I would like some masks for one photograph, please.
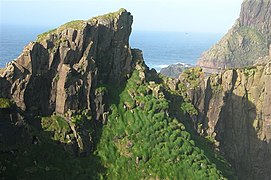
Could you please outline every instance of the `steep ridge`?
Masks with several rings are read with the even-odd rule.
[[[271,147],[270,143],[271,135],[271,110],[270,106],[271,102],[271,62],[267,64],[248,68],[238,69],[230,69],[218,74],[214,74],[206,78],[201,70],[189,70],[190,76],[187,76],[188,72],[181,74],[179,80],[179,85],[177,82],[178,91],[182,91],[184,86],[182,84],[186,85],[185,95],[190,99],[196,108],[198,113],[191,116],[191,119],[197,132],[211,140],[215,145],[216,149],[226,157],[236,170],[237,174],[240,179],[270,179],[271,155]],[[191,73],[195,78],[191,79]]]
[[[209,72],[218,71],[222,69],[233,67],[243,67],[257,63],[266,62],[266,56],[270,55],[271,47],[270,49],[271,35],[271,4],[270,0],[245,0],[242,5],[240,15],[233,26],[223,38],[216,44],[207,51],[202,54],[197,63],[197,65],[203,67],[205,71]]]

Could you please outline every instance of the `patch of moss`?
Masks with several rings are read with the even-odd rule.
[[[102,15],[94,17],[86,21],[92,23],[96,23],[97,21],[101,19],[106,20],[110,20],[116,18],[120,13],[125,12],[126,12],[126,9],[122,8],[118,10],[119,11],[109,13]]]
[[[189,114],[191,116],[197,116],[198,114],[198,112],[194,106],[191,102],[183,102],[181,106],[181,110],[185,113]]]
[[[6,109],[11,107],[12,105],[12,103],[10,99],[2,98],[0,98],[0,108]]]
[[[220,83],[218,78],[217,80],[218,76],[216,74],[212,74],[210,77],[210,84],[212,91],[213,94],[215,95],[221,92],[222,92],[223,88],[221,82]]]
[[[189,86],[189,88],[193,88],[193,89],[198,87],[200,83],[201,78],[199,78],[203,76],[203,73],[202,68],[198,67],[194,67],[196,68],[191,68],[184,71],[181,75],[181,76],[183,79],[186,84],[187,82],[187,86]]]
[[[247,77],[254,76],[254,75],[257,71],[257,68],[255,67],[246,67],[242,70],[244,71],[244,75]]]
[[[67,140],[66,135],[71,134],[72,134],[71,131],[70,127],[68,123],[63,117],[58,116],[54,115],[56,116],[44,117],[42,117],[41,122],[42,127],[45,131],[54,133],[53,134],[53,140],[58,141],[65,143],[67,143],[68,139]]]
[[[42,40],[46,39],[46,37],[50,34],[52,34],[56,32],[57,30],[57,28],[53,29],[52,29],[39,35],[38,36],[36,41],[39,42],[44,41]]]
[[[104,86],[100,86],[96,88],[95,93],[96,94],[107,93],[107,88]]]

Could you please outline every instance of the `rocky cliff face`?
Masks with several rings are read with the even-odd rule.
[[[120,85],[125,82],[131,71],[132,53],[129,44],[129,36],[131,32],[131,26],[133,19],[131,14],[124,9],[120,9],[119,11],[101,16],[95,17],[87,21],[73,21],[63,25],[58,28],[39,35],[37,41],[29,43],[24,49],[22,53],[16,60],[9,63],[6,68],[0,70],[0,98],[11,99],[14,103],[14,113],[24,122],[32,123],[35,117],[48,116],[55,114],[59,115],[65,118],[67,122],[56,116],[46,121],[44,128],[66,134],[67,137],[71,135],[76,137],[72,139],[64,137],[65,143],[71,140],[73,149],[70,152],[74,154],[89,154],[93,146],[92,134],[88,132],[87,127],[91,128],[92,124],[77,125],[78,123],[73,123],[71,118],[83,110],[85,114],[99,124],[106,121],[108,112],[105,105],[106,99],[106,93],[98,89],[104,84],[116,84]],[[11,122],[11,124],[16,125],[19,118],[12,118],[12,115],[8,113],[5,118],[0,121],[4,123]],[[66,131],[55,129],[54,124],[59,122],[65,125]],[[4,131],[13,132],[13,128],[9,128]],[[4,138],[11,137],[4,135]],[[57,132],[52,133],[56,136]],[[67,143],[67,147],[71,146]]]
[[[223,69],[229,67],[242,67],[253,64],[258,62],[262,62],[266,61],[267,57],[270,53],[271,31],[271,4],[270,0],[245,0],[242,5],[240,16],[234,25],[224,37],[216,44],[212,47],[199,58],[197,65],[204,67],[208,72],[208,69],[212,71],[217,71],[217,69]]]
[[[213,75],[204,80],[202,78],[198,85],[190,91],[189,96],[199,113],[197,119],[193,118],[198,132],[213,139],[218,149],[231,163],[235,169],[240,179],[270,179],[271,155],[271,110],[270,106],[271,102],[271,63],[266,64],[268,65],[241,69],[228,70],[217,75]]]
[[[36,42],[32,42],[24,48],[23,53],[14,61],[10,62],[2,73],[0,80],[0,87],[1,97],[13,99],[17,107],[24,112],[39,113],[43,115],[49,115],[54,112],[64,115],[68,110],[90,109],[88,110],[96,109],[94,101],[97,84],[110,83],[115,83],[120,84],[125,80],[130,72],[131,62],[132,58],[128,40],[131,31],[132,17],[126,10],[122,9],[117,12],[93,18],[87,21],[73,21],[63,25],[58,28],[40,35]]]

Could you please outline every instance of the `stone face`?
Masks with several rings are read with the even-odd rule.
[[[207,71],[215,71],[231,67],[242,67],[255,64],[260,60],[260,63],[264,57],[269,55],[271,38],[271,0],[245,0],[242,5],[240,16],[234,25],[224,37],[216,44],[207,51],[202,54],[197,63],[197,65],[201,66]]]
[[[67,23],[52,31],[39,35],[37,41],[29,43],[24,49],[21,55],[14,61],[8,63],[7,67],[0,70],[0,98],[7,98],[13,101],[15,110],[24,122],[28,121],[32,122],[33,117],[44,116],[50,116],[55,113],[63,117],[68,122],[76,141],[65,144],[64,148],[72,154],[82,156],[90,154],[93,149],[93,138],[86,126],[80,126],[70,123],[71,119],[70,114],[84,110],[86,112],[92,112],[91,117],[94,123],[106,123],[108,114],[105,104],[105,94],[101,93],[94,93],[99,85],[108,84],[120,85],[125,83],[131,72],[132,54],[129,44],[129,39],[133,17],[127,10],[122,9],[116,12],[93,18],[87,21],[74,21]],[[25,130],[24,125],[20,128],[16,126],[8,125],[3,125],[0,132],[8,132],[0,136],[6,139],[14,140],[9,136],[17,130],[19,137],[22,133],[20,129]],[[9,117],[14,115],[8,113],[2,115],[0,109],[0,119],[5,116],[6,121],[11,121]],[[15,122],[20,118],[15,117]]]
[[[129,36],[131,32],[131,26],[133,19],[130,13],[123,9],[120,11],[106,15],[97,17],[87,21],[70,22],[48,33],[45,33],[39,36],[38,41],[32,42],[24,48],[23,53],[14,61],[9,63],[7,67],[1,72],[0,87],[1,97],[7,97],[11,98],[19,109],[26,112],[36,113],[37,112],[43,115],[49,115],[53,112],[64,115],[68,110],[90,109],[94,106],[95,90],[97,84],[109,83],[122,84],[126,79],[130,72],[132,57],[129,45]]]
[[[271,110],[270,106],[271,102],[271,78],[270,69],[271,63],[266,64],[268,65],[242,69],[228,70],[219,74],[210,76],[206,79],[201,81],[199,88],[194,91],[191,99],[198,110],[199,114],[196,123],[201,124],[204,134],[214,138],[219,149],[227,158],[236,170],[240,179],[270,179],[271,155]]]

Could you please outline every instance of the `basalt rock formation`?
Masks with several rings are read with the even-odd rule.
[[[204,52],[197,62],[197,65],[203,67],[208,72],[216,71],[222,69],[233,67],[242,67],[255,64],[256,63],[261,63],[266,62],[267,57],[271,51],[270,43],[271,43],[271,0],[245,0],[242,5],[240,16],[236,21],[234,25],[223,38],[206,52]]]

